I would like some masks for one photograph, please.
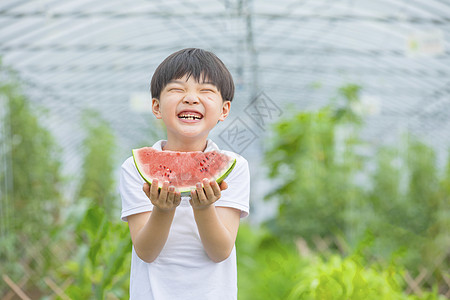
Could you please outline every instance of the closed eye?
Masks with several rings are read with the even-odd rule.
[[[213,93],[217,92],[213,89],[203,89],[200,91],[205,92],[211,92]]]

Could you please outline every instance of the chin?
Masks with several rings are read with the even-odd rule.
[[[198,138],[202,136],[204,136],[199,132],[189,132],[181,131],[183,132],[179,132],[179,134],[181,137],[190,138]]]

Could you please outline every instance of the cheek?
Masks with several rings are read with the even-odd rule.
[[[203,99],[203,101],[204,105],[210,109],[215,110],[222,110],[222,108],[223,102],[221,98],[216,95],[206,95]]]
[[[167,112],[171,112],[176,110],[176,102],[169,98],[166,99],[165,98],[163,103],[161,103],[161,111]]]
[[[214,104],[212,104],[207,107],[209,108],[207,108],[210,114],[215,116],[219,116],[222,112],[222,107],[218,105]]]

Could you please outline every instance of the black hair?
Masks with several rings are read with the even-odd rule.
[[[186,75],[188,77],[193,76],[196,81],[201,82],[207,81],[213,83],[221,94],[223,100],[233,101],[235,89],[233,79],[230,73],[222,61],[213,53],[202,49],[194,48],[187,48],[178,51],[167,57],[156,69],[151,81],[151,90],[152,98],[159,99],[161,92],[171,80],[181,78]]]

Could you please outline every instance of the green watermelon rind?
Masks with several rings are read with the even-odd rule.
[[[236,158],[234,158],[232,162],[225,172],[216,179],[216,182],[219,184],[229,175],[234,168],[236,164]],[[138,149],[133,149],[132,152],[134,162],[137,169],[142,178],[151,186],[151,180],[148,179],[141,171],[137,162],[135,152],[136,151],[140,150]],[[187,190],[183,190],[179,191],[182,197],[186,196],[190,196],[191,190],[191,189]],[[159,187],[160,191],[161,187]]]

